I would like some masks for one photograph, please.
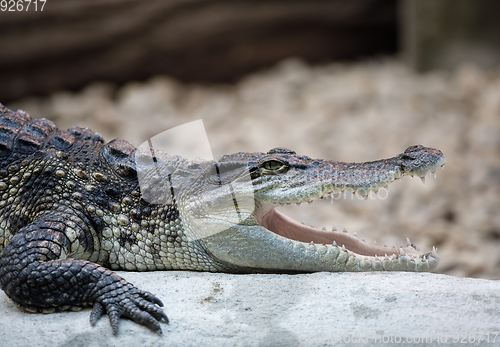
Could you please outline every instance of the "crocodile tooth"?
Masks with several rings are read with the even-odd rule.
[[[305,225],[305,222],[303,221],[299,222],[304,225]]]
[[[364,238],[360,240],[362,240],[362,242],[366,242]]]
[[[445,165],[444,163],[441,167],[442,171],[443,169],[444,171]]]
[[[437,250],[433,245],[433,248],[431,254],[434,258],[438,258]]]
[[[411,246],[411,243],[409,238],[407,238],[407,246]]]
[[[434,175],[434,179],[438,178],[437,177],[437,175],[435,171],[433,174]]]
[[[314,241],[312,241],[311,240],[310,245],[314,245]]]
[[[342,248],[343,249],[341,250],[346,251],[345,245],[343,243]]]
[[[368,193],[367,195],[363,196],[364,200],[367,200],[369,196]]]
[[[337,246],[337,244],[335,240],[334,240],[332,244],[333,246]]]
[[[375,240],[374,239],[374,244],[377,245],[377,241]]]
[[[384,260],[389,260],[389,258],[387,254],[385,254],[384,258],[386,259]]]
[[[355,231],[353,234],[354,237],[358,238],[357,234]]]
[[[424,185],[425,183],[425,176],[424,176],[420,177],[420,178]]]
[[[334,232],[338,230],[337,229],[336,226],[333,226],[332,228],[332,232],[333,230]]]
[[[406,254],[403,248],[399,248],[401,249],[399,251],[401,256],[406,256]]]
[[[326,227],[323,227],[322,230],[325,231],[326,231]]]
[[[346,226],[344,226],[343,232],[346,233],[348,232]]]

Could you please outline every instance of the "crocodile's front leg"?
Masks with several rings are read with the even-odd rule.
[[[70,228],[64,221],[76,220],[74,214],[70,217],[61,213],[53,212],[40,218],[20,230],[2,252],[0,263],[0,286],[10,298],[23,307],[42,312],[56,308],[64,310],[74,306],[94,306],[89,320],[93,326],[101,315],[106,311],[110,319],[113,333],[117,335],[119,318],[123,316],[144,325],[161,334],[160,321],[168,322],[167,315],[156,305],[163,306],[160,300],[150,293],[140,290],[112,271],[87,260],[72,259],[71,248],[73,235],[93,235],[86,223],[72,223]]]

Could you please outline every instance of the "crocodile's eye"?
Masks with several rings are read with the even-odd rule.
[[[263,163],[262,166],[266,171],[275,172],[282,172],[286,170],[287,169],[287,165],[280,161],[274,160],[270,160]]]

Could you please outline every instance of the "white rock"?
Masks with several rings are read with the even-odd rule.
[[[391,335],[404,339],[430,335],[436,345],[436,338],[455,333],[490,332],[500,331],[500,301],[498,297],[500,282],[482,279],[462,278],[430,273],[323,273],[292,275],[238,275],[188,272],[150,272],[144,273],[118,272],[140,288],[151,292],[163,301],[170,324],[162,324],[163,336],[159,336],[144,327],[125,319],[121,319],[118,337],[113,336],[107,316],[103,316],[93,328],[89,323],[90,311],[47,314],[30,314],[21,310],[0,291],[0,338],[3,346],[111,346],[128,347],[160,345],[171,346],[307,346],[329,345],[341,336],[345,339],[372,334],[387,338]],[[371,338],[365,345],[375,344]]]

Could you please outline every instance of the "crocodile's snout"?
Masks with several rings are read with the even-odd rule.
[[[443,154],[440,150],[419,145],[415,145],[407,148],[399,157],[401,161],[401,169],[407,174],[413,176],[425,177],[425,176],[429,171],[433,173],[440,167],[444,167],[446,160]]]

